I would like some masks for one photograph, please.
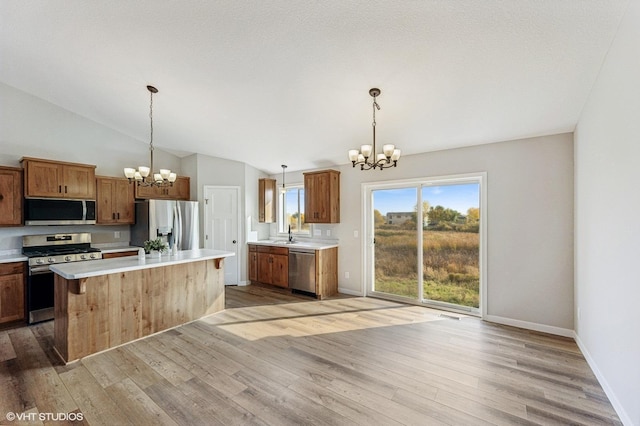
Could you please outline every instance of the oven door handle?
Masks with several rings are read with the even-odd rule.
[[[29,275],[37,275],[41,274],[52,273],[52,272],[49,267],[49,265],[43,265],[41,266],[34,266],[30,267],[29,271]]]

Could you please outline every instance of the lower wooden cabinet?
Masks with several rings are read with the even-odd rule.
[[[121,257],[136,256],[138,255],[138,250],[127,250],[127,251],[105,253],[101,254],[103,259],[119,258]]]
[[[8,263],[0,264],[0,323],[23,320],[25,319],[25,262],[12,262]]]
[[[255,283],[258,279],[258,270],[257,245],[249,245],[249,273],[248,280]]]
[[[248,276],[249,282],[254,282],[273,285],[285,288],[289,287],[288,278],[289,261],[288,254],[290,250],[286,247],[279,247],[249,244],[248,249],[249,253],[248,268],[249,272]],[[338,247],[315,250],[315,278],[316,282],[315,293],[317,298],[321,299],[338,294],[338,273],[337,269],[338,259]]]
[[[249,245],[249,279],[252,281],[288,288],[288,248],[284,247],[256,246]],[[252,273],[255,278],[252,278]]]

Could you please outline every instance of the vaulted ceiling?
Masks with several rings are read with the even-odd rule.
[[[149,142],[149,95],[145,86],[150,83],[160,90],[154,97],[154,145],[182,156],[197,153],[241,161],[267,172],[278,173],[283,162],[293,171],[347,163],[347,150],[371,142],[371,87],[380,87],[377,133],[378,143],[396,143],[404,155],[573,130],[629,0],[315,0],[179,0],[1,0],[0,5],[0,81],[140,140],[142,151]]]

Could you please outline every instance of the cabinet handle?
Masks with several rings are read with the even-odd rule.
[[[65,191],[64,191],[66,195],[67,191],[67,185],[65,185]]]
[[[4,197],[1,193],[0,195],[0,200],[1,202],[4,198]]]
[[[62,187],[63,186],[59,185],[59,193],[62,193]]]
[[[117,214],[117,219],[121,218],[120,217],[119,211]]]
[[[115,213],[112,213],[112,219],[113,219],[117,218],[115,217]]]

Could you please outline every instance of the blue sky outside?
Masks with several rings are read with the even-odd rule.
[[[473,183],[471,184],[460,184],[450,185],[428,186],[422,188],[422,197],[423,201],[428,201],[429,205],[434,207],[438,205],[458,211],[462,214],[466,214],[468,209],[472,207],[479,208],[479,184]],[[377,190],[373,191],[373,207],[378,210],[384,215],[389,212],[413,212],[415,208],[417,197],[416,188],[405,188],[401,189],[391,189]]]

